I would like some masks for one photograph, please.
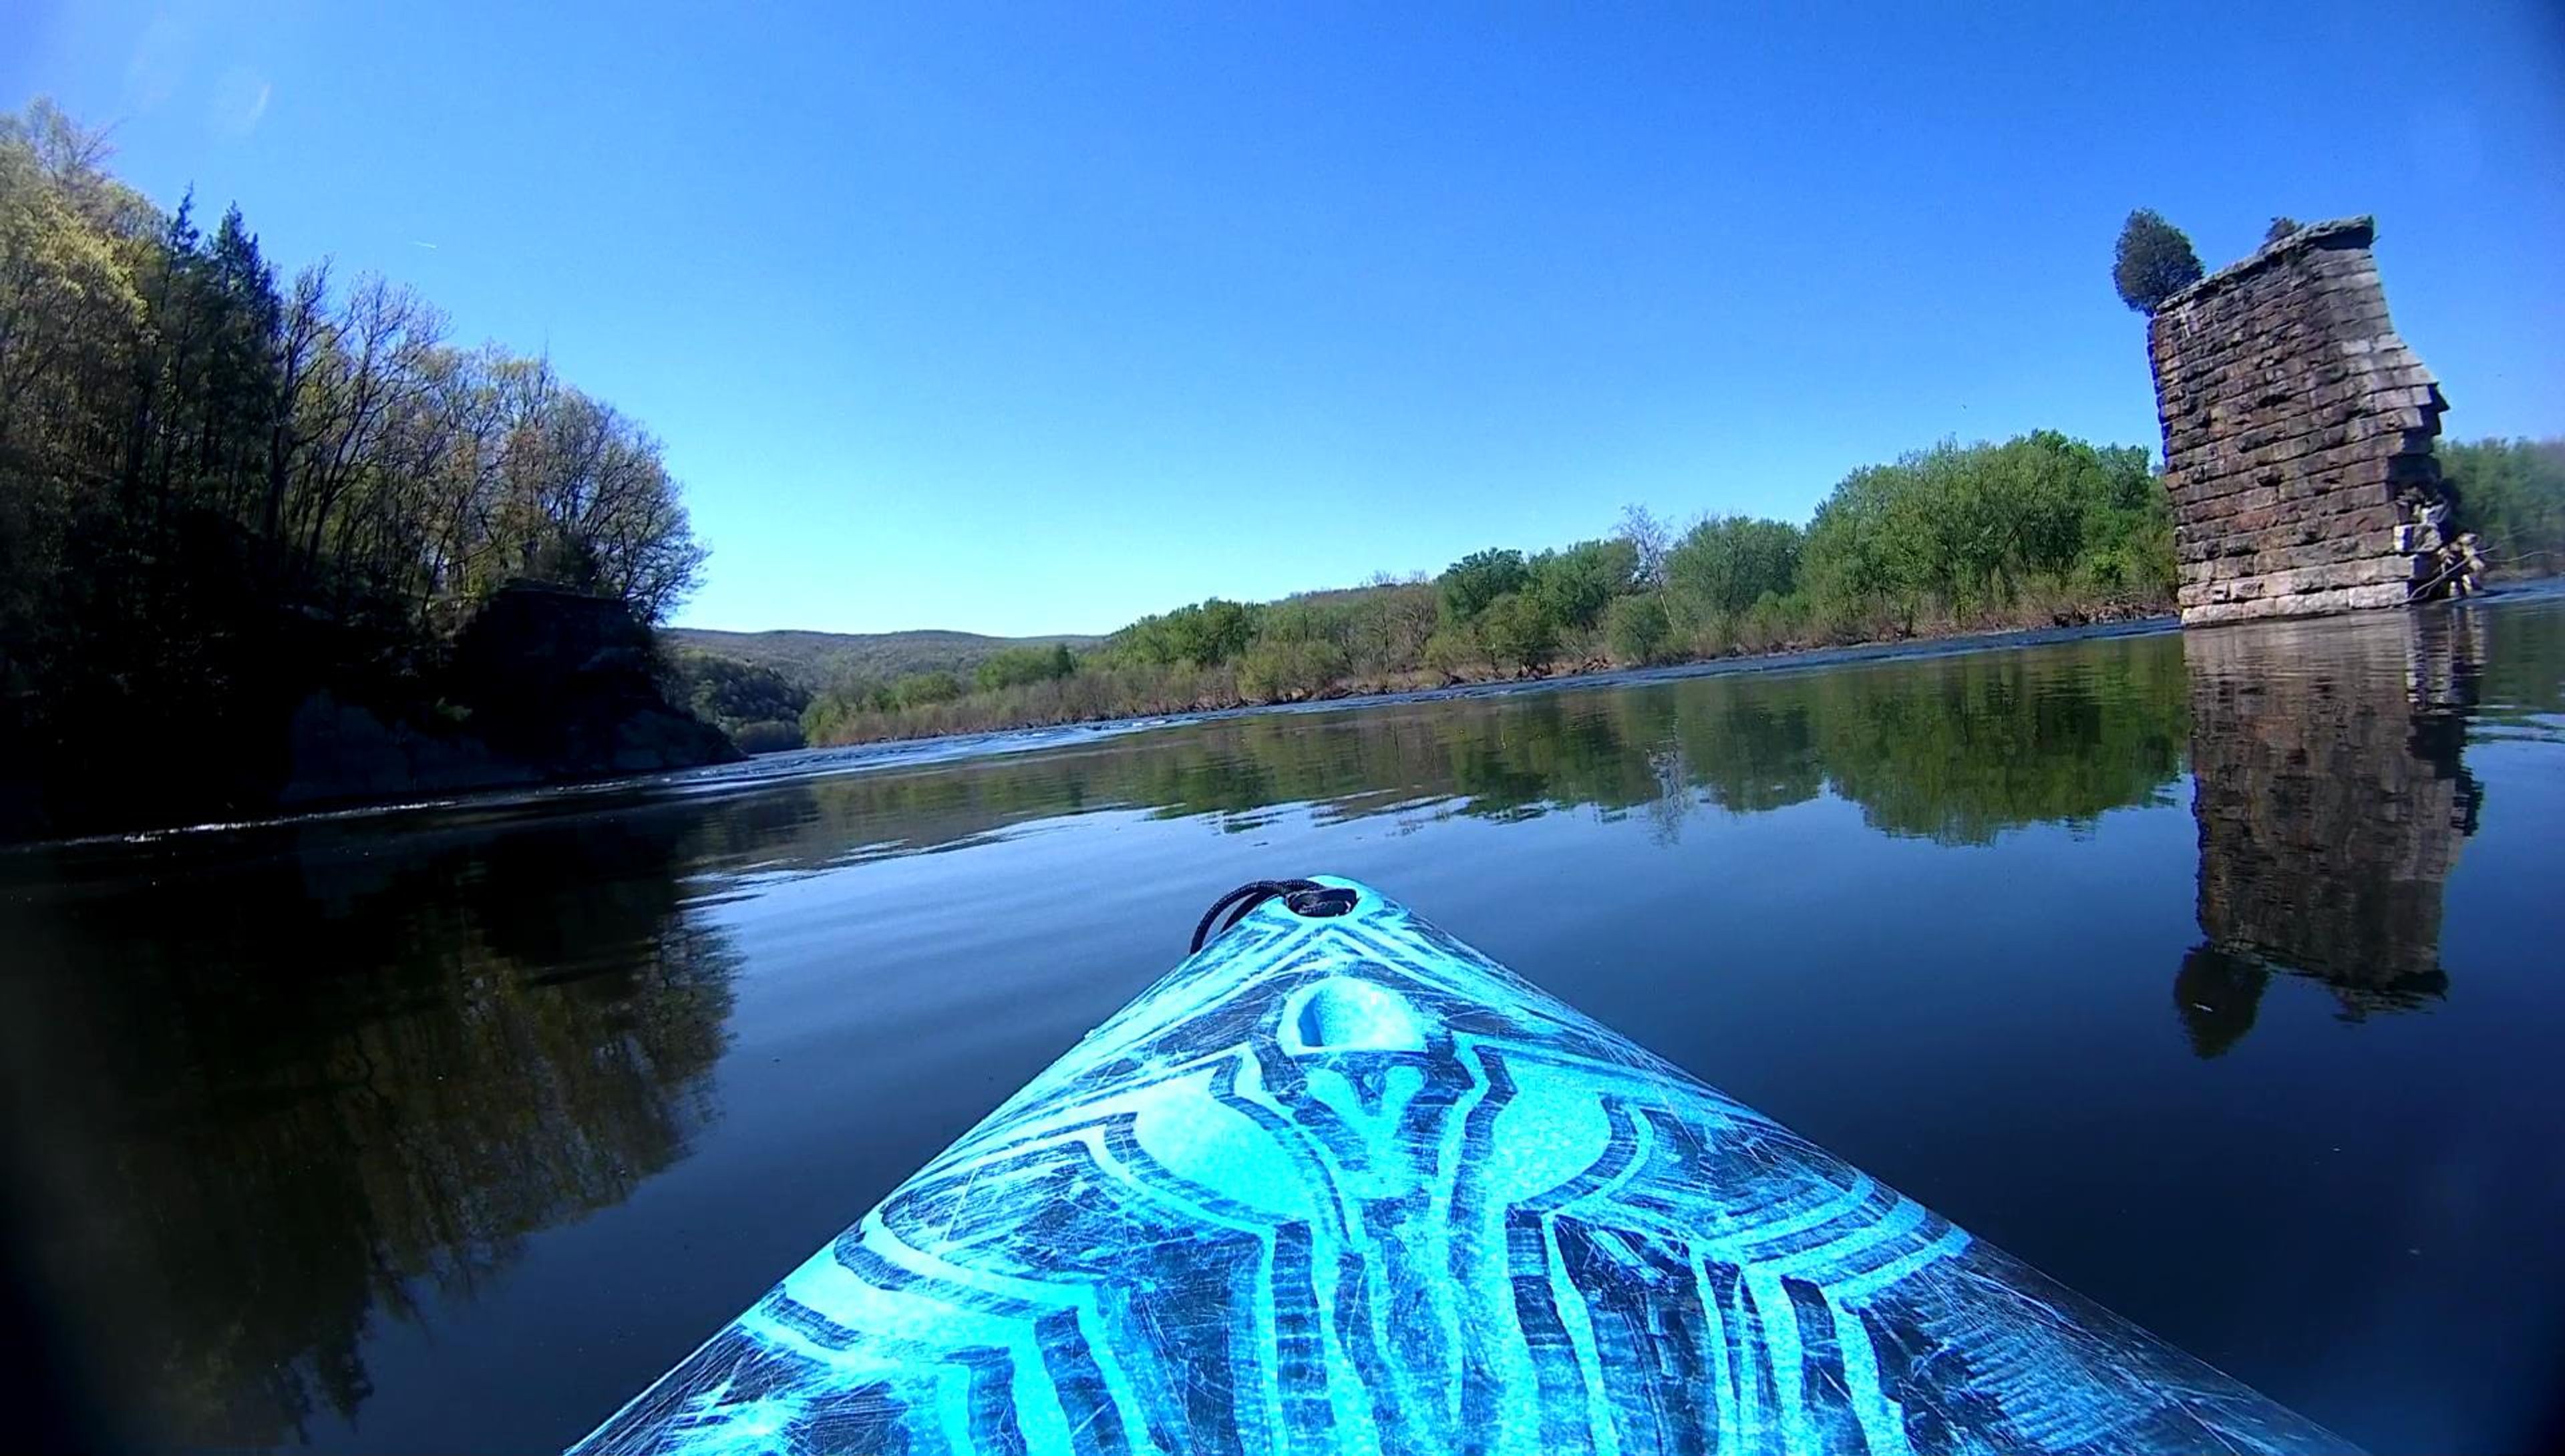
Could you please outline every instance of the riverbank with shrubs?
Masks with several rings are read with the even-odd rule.
[[[1534,553],[1497,547],[1469,555],[1432,579],[1386,580],[1260,605],[1216,599],[1135,621],[1089,651],[1013,652],[986,660],[969,679],[955,672],[827,684],[805,707],[802,726],[812,744],[838,744],[1286,702],[1848,644],[2120,618],[2169,610],[2174,580],[2171,516],[2143,448],[2095,446],[2047,431],[1996,444],[1943,444],[1846,476],[1805,525],[1742,516],[1706,518],[1679,533],[1633,508],[1612,535]]]
[[[997,653],[969,670],[839,678],[815,688],[800,716],[807,742],[831,745],[1221,709],[1821,648],[2135,618],[2172,611],[2176,572],[2170,506],[2143,447],[2100,446],[2044,430],[1999,443],[1944,443],[1845,476],[1804,524],[1745,516],[1708,517],[1678,532],[1634,507],[1610,535],[1538,553],[1497,548],[1471,554],[1433,578],[1389,579],[1258,605],[1215,599],[1140,619],[1090,648],[1029,647]],[[2489,440],[2441,444],[2465,529],[2481,531],[2499,570],[2540,571],[2565,558],[2565,441]]]

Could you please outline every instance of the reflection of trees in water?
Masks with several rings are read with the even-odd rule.
[[[1307,805],[1320,820],[1523,817],[1572,810],[1640,817],[1664,841],[1706,812],[1747,816],[1840,795],[1879,832],[1974,844],[2032,823],[2086,824],[2113,808],[2166,802],[2188,734],[2200,781],[2203,944],[2180,973],[2184,1023],[2206,1054],[2243,1034],[2273,963],[2326,976],[2354,1012],[2427,990],[2436,975],[2441,884],[2474,799],[2457,757],[2476,653],[2465,617],[2397,615],[1667,683],[1229,719],[1043,754],[808,781],[736,796],[640,804],[470,828],[442,815],[114,853],[88,881],[73,850],[33,908],[0,895],[13,974],[0,981],[15,1129],[35,1140],[61,1219],[45,1251],[79,1298],[120,1388],[148,1389],[167,1430],[200,1442],[268,1442],[321,1410],[355,1413],[369,1388],[358,1354],[369,1322],[403,1317],[423,1291],[464,1292],[508,1263],[528,1234],[613,1202],[680,1155],[710,1106],[736,955],[685,903],[678,872],[814,864],[966,846],[1030,820],[1101,808],[1250,823],[1283,805]],[[2546,633],[2539,651],[2511,637],[2483,693],[2528,713],[2558,712],[2565,612],[2504,619]]]
[[[2474,609],[2434,609],[2342,619],[2204,630],[2186,636],[2191,681],[2194,808],[2200,840],[2199,918],[2205,942],[2189,954],[2175,982],[2176,1004],[2196,1052],[2217,1056],[2248,1032],[2273,969],[2314,976],[2331,988],[2346,1017],[2415,1006],[2448,988],[2439,958],[2445,883],[2462,839],[2474,831],[2481,792],[2460,761],[2469,711],[2477,700],[2483,621]]]
[[[1874,829],[1949,843],[1984,843],[2005,830],[2042,822],[2085,824],[2112,808],[2162,802],[2181,769],[2186,687],[2178,641],[2168,635],[1788,673],[1741,673],[1617,690],[1548,692],[1397,705],[1338,713],[1251,715],[1097,743],[1060,755],[849,776],[808,784],[811,811],[771,853],[813,862],[961,846],[1025,820],[1089,809],[1140,809],[1166,817],[1255,816],[1278,805],[1307,804],[1322,821],[1428,814],[1513,819],[1577,808],[1649,815],[1658,839],[1678,838],[1684,818],[1704,807],[1747,815],[1806,802],[1829,790],[1859,806]]]
[[[2499,655],[2485,654],[2477,685],[2479,701],[2472,718],[2480,732],[2488,728],[2507,736],[2519,736],[2524,729],[2531,736],[2554,738],[2565,725],[2565,610],[2553,609],[2547,610],[2509,610],[2501,617],[2502,649]]]
[[[151,888],[83,896],[76,869],[34,923],[35,962],[12,979],[16,1095],[56,1219],[43,1254],[77,1309],[98,1312],[88,1335],[117,1387],[150,1391],[150,1425],[192,1443],[263,1443],[283,1438],[323,1407],[351,1417],[370,1390],[357,1349],[370,1321],[409,1314],[418,1291],[465,1292],[510,1261],[528,1234],[617,1201],[679,1155],[712,1106],[708,1073],[722,1046],[736,958],[712,930],[685,917],[671,863],[675,830],[573,824],[415,838],[310,830],[287,851],[243,866],[193,862],[175,849]]]
[[[2181,763],[2183,686],[2178,644],[2170,636],[2092,645],[2068,660],[2077,670],[2031,670],[2023,654],[1989,653],[1919,662],[1909,691],[1844,694],[1855,700],[1818,718],[1825,735],[1820,751],[1834,792],[1860,805],[1873,829],[1950,843],[1986,843],[2003,830],[2038,821],[2088,825],[2107,810],[2163,802]]]
[[[163,848],[102,861],[92,894],[71,855],[12,945],[27,968],[6,982],[17,1108],[32,1114],[65,1219],[47,1251],[72,1280],[120,1384],[151,1389],[170,1430],[199,1441],[268,1441],[320,1410],[355,1411],[368,1390],[358,1354],[368,1322],[401,1316],[422,1291],[466,1291],[508,1263],[527,1234],[613,1202],[679,1155],[709,1104],[736,957],[684,904],[677,872],[814,864],[966,846],[1030,820],[1100,808],[1248,823],[1289,804],[1325,819],[1518,818],[1570,810],[1642,817],[1666,841],[1703,813],[1753,815],[1838,794],[1880,832],[1975,844],[2031,823],[2085,824],[2112,808],[2162,802],[2178,773],[2192,692],[2180,638],[2166,635],[1837,668],[1224,720],[1041,755],[819,779],[741,795],[583,810],[475,828],[436,816]]]

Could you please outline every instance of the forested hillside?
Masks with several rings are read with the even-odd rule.
[[[706,721],[718,724],[750,753],[803,747],[808,740],[804,717],[814,699],[828,693],[843,701],[901,682],[951,684],[957,692],[987,669],[994,684],[1024,673],[1010,663],[1028,659],[1046,672],[1072,652],[1092,648],[1104,639],[1091,636],[1001,637],[947,630],[854,633],[791,630],[745,632],[675,627],[664,633],[673,648],[671,663],[678,696]]]
[[[208,222],[190,197],[166,213],[111,175],[106,138],[42,102],[0,121],[0,822],[61,828],[259,809],[294,772],[287,725],[316,694],[364,707],[391,734],[465,729],[472,710],[442,677],[462,626],[509,582],[527,580],[618,602],[645,628],[683,600],[705,560],[656,440],[638,422],[570,384],[542,358],[449,340],[445,319],[427,301],[382,277],[341,277],[326,260],[281,273],[237,207]],[[647,663],[617,661],[618,681],[591,699],[648,706]]]
[[[676,627],[663,633],[674,645],[773,668],[816,689],[834,679],[853,677],[896,677],[915,672],[950,671],[966,675],[984,659],[1011,648],[1047,648],[1063,643],[1078,651],[1100,644],[1101,637],[1074,634],[1019,637],[993,636],[954,630],[918,630],[872,633],[779,630],[748,632]]]

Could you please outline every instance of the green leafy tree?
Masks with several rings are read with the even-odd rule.
[[[1048,648],[1027,646],[1004,648],[982,659],[974,670],[973,682],[980,691],[991,691],[1069,676],[1076,664],[1063,643]]]
[[[1107,637],[1105,651],[1110,657],[1124,662],[1157,666],[1171,665],[1178,660],[1174,642],[1166,626],[1166,615],[1153,613],[1140,618]]]
[[[963,696],[965,689],[959,677],[949,671],[934,671],[903,676],[893,688],[898,705],[902,708],[913,708],[950,702]]]
[[[1557,624],[1530,596],[1522,593],[1505,593],[1488,604],[1479,620],[1483,645],[1494,667],[1514,666],[1530,672],[1542,668],[1555,656],[1558,646]]]
[[[736,740],[740,730],[750,723],[799,720],[812,701],[814,693],[774,667],[707,652],[681,650],[671,661],[676,684],[671,696],[689,706],[700,717],[731,732]]]
[[[1652,593],[1618,599],[1608,610],[1605,624],[1606,638],[1613,656],[1624,664],[1645,665],[1663,660],[1672,641],[1673,631],[1662,594]]]
[[[1305,698],[1330,687],[1350,669],[1350,655],[1345,644],[1351,628],[1351,614],[1342,603],[1302,597],[1266,607],[1259,617],[1257,639],[1238,660],[1238,685],[1242,694],[1254,699],[1275,700]]]
[[[2445,477],[2457,496],[2457,527],[2477,533],[2490,569],[2498,572],[2565,572],[2565,437],[2542,439],[2491,439],[2472,442],[2441,442],[2437,447]]]
[[[1270,635],[1258,641],[1239,659],[1238,681],[1241,692],[1250,698],[1271,701],[1298,699],[1315,695],[1334,684],[1346,671],[1348,660],[1343,648],[1325,636]]]
[[[1110,643],[1112,650],[1133,660],[1160,665],[1212,666],[1227,662],[1245,650],[1254,636],[1254,621],[1248,608],[1240,603],[1212,598],[1201,604],[1180,607],[1161,615],[1146,617],[1115,634]]]
[[[1428,638],[1423,649],[1423,662],[1429,669],[1450,677],[1457,677],[1482,668],[1496,670],[1499,661],[1487,650],[1480,621],[1455,621],[1442,624]]]
[[[2295,220],[2284,215],[2271,217],[2263,239],[2265,245],[2276,242],[2300,230],[2302,225]]]
[[[1596,626],[1613,600],[1634,590],[1638,582],[1639,551],[1627,538],[1586,541],[1558,551],[1544,551],[1528,559],[1524,591],[1552,622],[1563,628],[1585,630]]]
[[[1410,670],[1426,662],[1426,645],[1439,625],[1436,589],[1423,583],[1379,582],[1357,595],[1346,607],[1346,628],[1344,640],[1352,670],[1377,677]]]
[[[1943,444],[1847,476],[1820,506],[1805,538],[1802,576],[1813,596],[1826,603],[1893,603],[1909,608],[1929,599],[1950,606],[2007,602],[2031,578],[2072,579],[2087,568],[2095,551],[2110,550],[2122,559],[2109,586],[2152,586],[2171,578],[2169,518],[2142,449],[2102,449],[2045,430],[1998,444]]]
[[[2151,209],[2137,209],[2129,215],[2117,242],[2113,275],[2119,297],[2131,310],[2152,315],[2169,297],[2205,276],[2202,266],[2189,238]]]
[[[1182,623],[1183,659],[1204,667],[1230,661],[1247,649],[1255,634],[1255,621],[1250,608],[1240,603],[1216,598],[1176,614]]]
[[[1748,609],[1766,595],[1785,596],[1795,588],[1803,542],[1801,529],[1785,522],[1738,515],[1708,518],[1686,533],[1666,555],[1667,589],[1708,612],[1735,613]]]
[[[1470,554],[1446,570],[1438,580],[1441,610],[1446,622],[1468,622],[1477,618],[1498,597],[1525,589],[1530,575],[1521,551],[1495,549]]]
[[[731,731],[733,742],[742,752],[754,755],[796,750],[806,746],[807,740],[802,723],[798,720],[762,720],[743,724]]]

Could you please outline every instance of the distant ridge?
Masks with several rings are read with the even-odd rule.
[[[770,667],[815,690],[845,676],[895,679],[908,674],[933,671],[965,673],[991,654],[1012,647],[1045,647],[1063,642],[1076,649],[1100,643],[1100,636],[1072,634],[1010,637],[937,629],[873,633],[841,633],[791,629],[749,632],[693,628],[667,628],[661,634],[680,647]]]

